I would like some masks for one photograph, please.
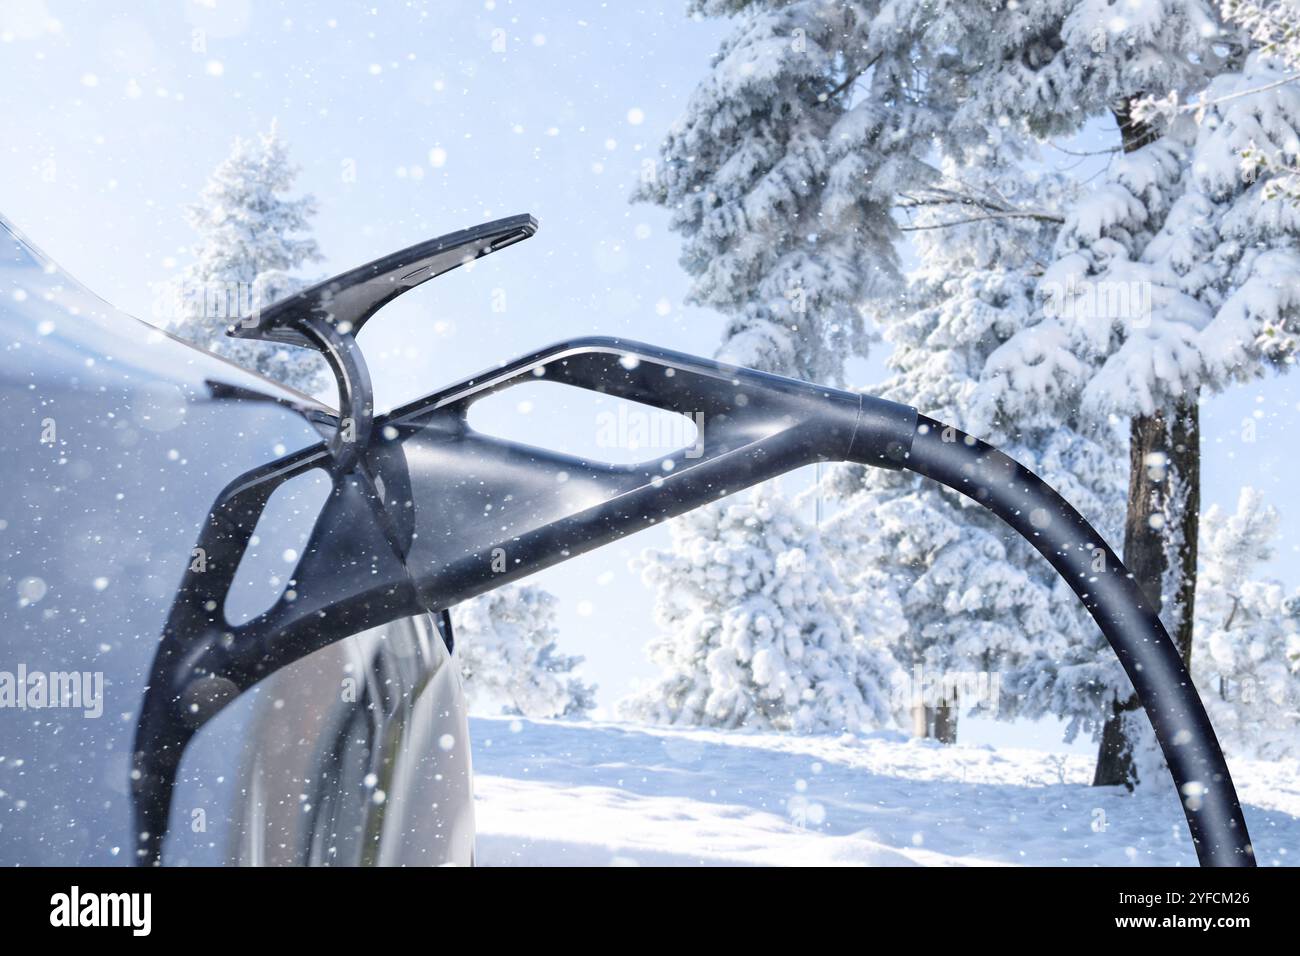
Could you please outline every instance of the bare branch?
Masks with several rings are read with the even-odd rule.
[[[1047,145],[1056,150],[1065,154],[1080,157],[1089,157],[1099,155],[1107,155],[1121,152],[1122,148],[1118,146],[1103,149],[1087,151],[1077,151],[1064,148],[1053,142],[1048,141]]]
[[[946,228],[990,220],[1023,218],[1046,222],[1063,223],[1065,218],[1057,214],[1035,211],[1023,211],[1014,210],[1006,211],[989,212],[983,215],[933,224],[906,226],[900,226],[899,230],[903,232],[928,230]]]

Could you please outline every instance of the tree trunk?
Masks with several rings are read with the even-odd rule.
[[[954,690],[954,698],[950,701],[945,700],[935,707],[931,707],[919,702],[913,704],[912,711],[912,733],[914,737],[935,739],[944,744],[956,744],[957,736],[959,710]]]
[[[1131,423],[1130,472],[1123,550],[1124,562],[1149,600],[1155,605],[1189,669],[1193,623],[1200,500],[1199,395],[1194,391],[1162,413],[1134,418]],[[1115,703],[1103,727],[1093,785],[1124,785],[1131,788],[1136,781],[1131,732],[1124,715],[1138,707],[1137,697]],[[1156,139],[1156,131],[1133,118],[1131,101],[1114,108],[1125,154],[1136,151]],[[1175,569],[1168,568],[1170,553],[1175,554]],[[1164,593],[1170,583],[1176,592]]]
[[[933,710],[933,736],[940,742],[946,744],[955,744],[957,739],[959,709],[955,690],[952,701],[945,701]]]
[[[1125,563],[1149,601],[1159,612],[1185,663],[1190,668],[1197,558],[1200,498],[1199,409],[1195,391],[1178,402],[1170,412],[1134,418],[1131,424],[1130,473],[1123,552]],[[1136,781],[1133,751],[1135,742],[1124,716],[1138,707],[1136,696],[1115,705],[1103,728],[1093,785],[1124,785],[1131,788]],[[1175,567],[1169,568],[1169,555],[1173,554]]]

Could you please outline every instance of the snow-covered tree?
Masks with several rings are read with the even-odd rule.
[[[1292,63],[1300,63],[1300,0],[1224,0],[1222,7],[1224,15],[1247,30],[1262,52],[1279,56]]]
[[[882,51],[867,48],[865,31],[873,5],[828,0],[696,0],[691,9],[709,15],[738,15],[736,31],[727,39],[661,148],[661,162],[646,165],[637,197],[672,209],[672,228],[683,235],[682,265],[692,277],[691,301],[715,308],[727,318],[721,357],[739,364],[816,381],[839,382],[848,356],[866,353],[869,337],[860,309],[867,299],[887,293],[897,281],[896,228],[890,212],[897,191],[929,174],[915,157],[937,126],[893,95],[899,80],[880,62]],[[882,88],[859,92],[860,82]]]
[[[1206,289],[1201,296],[1215,312],[1198,341],[1210,379],[1216,384],[1255,378],[1264,368],[1293,366],[1300,343],[1300,206],[1282,184],[1294,175],[1275,164],[1241,168],[1241,159],[1252,150],[1261,150],[1291,166],[1300,166],[1300,79],[1294,67],[1275,57],[1253,52],[1240,72],[1220,76],[1206,89],[1206,112],[1200,123],[1192,164],[1194,184],[1187,201],[1211,212],[1214,269],[1206,278]]]
[[[298,171],[289,158],[287,145],[274,125],[254,140],[236,139],[229,156],[219,164],[200,194],[200,201],[187,209],[186,219],[199,235],[194,261],[168,287],[164,307],[169,330],[197,345],[308,394],[318,392],[333,380],[322,357],[313,350],[228,337],[227,328],[259,309],[304,288],[309,282],[292,273],[322,258],[316,242],[308,234],[316,206],[312,195],[288,198]]]
[[[819,543],[817,533],[771,487],[762,487],[740,500],[723,501],[681,517],[672,524],[672,550],[646,552],[641,559],[644,580],[656,591],[656,620],[663,633],[650,644],[650,657],[663,668],[662,676],[621,705],[628,716],[674,725],[786,730],[800,733],[860,731],[891,725],[895,717],[892,700],[901,674],[876,633],[883,627],[900,625],[871,619],[890,609],[852,601]]]
[[[964,670],[999,674],[1004,693],[998,700],[948,702],[929,715],[913,714],[913,731],[951,742],[957,736],[957,707],[978,704],[1001,715],[1054,713],[1071,719],[1071,733],[1096,727],[1102,699],[1127,683],[1088,616],[1046,563],[993,515],[963,497],[905,472],[845,467],[836,472],[831,485],[846,506],[832,521],[829,539],[855,571],[854,586],[877,593],[884,586],[899,595],[910,626],[893,648],[900,663],[936,676]],[[1083,433],[1061,418],[1010,417],[980,400],[980,375],[991,352],[1036,320],[1035,277],[1049,257],[1060,209],[1070,196],[1071,184],[1062,176],[1028,173],[989,150],[972,153],[964,164],[946,163],[944,181],[954,184],[916,197],[915,248],[920,265],[910,276],[906,294],[876,316],[893,351],[888,362],[895,375],[870,392],[919,407],[925,413],[994,442],[1057,485],[1077,505],[1093,516],[1114,515],[1123,502],[1123,478],[1115,437],[1104,429]],[[1005,217],[976,214],[996,207],[1033,211],[1032,215]]]
[[[1106,181],[1083,199],[1067,218],[1057,242],[1057,257],[1038,286],[1043,305],[1042,320],[1015,337],[991,357],[987,370],[991,400],[1012,412],[1030,408],[1050,418],[1079,408],[1098,421],[1113,416],[1130,420],[1130,489],[1124,539],[1125,562],[1154,601],[1186,660],[1192,659],[1200,478],[1199,407],[1201,389],[1255,376],[1267,365],[1290,365],[1296,344],[1294,324],[1300,308],[1300,259],[1296,255],[1300,209],[1268,187],[1277,170],[1242,176],[1241,155],[1251,142],[1267,142],[1279,149],[1300,149],[1300,89],[1277,82],[1276,63],[1253,52],[1238,71],[1219,74],[1198,92],[1200,118],[1178,110],[1162,132],[1133,122],[1122,132],[1126,153],[1113,163]],[[1099,759],[1098,782],[1111,783],[1129,779],[1129,734],[1113,726]],[[1117,702],[1113,722],[1126,721],[1137,701]]]
[[[452,614],[455,652],[460,666],[465,693],[471,708],[486,713],[507,713],[540,718],[581,717],[594,706],[594,686],[586,684],[573,672],[584,658],[560,654],[557,650],[556,599],[550,593],[531,585],[506,585],[455,607]]]
[[[1207,1],[1145,0],[1117,10],[1111,0],[1058,0],[990,6],[985,0],[891,0],[693,0],[692,14],[735,17],[736,26],[661,147],[661,162],[647,164],[637,196],[673,210],[672,226],[684,236],[682,265],[693,278],[691,297],[727,316],[722,355],[741,364],[819,381],[839,381],[846,357],[864,352],[870,333],[859,312],[869,300],[892,294],[898,282],[897,227],[893,212],[900,196],[937,178],[932,151],[959,158],[967,148],[984,149],[993,130],[1046,135],[1075,132],[1091,118],[1150,89],[1180,88],[1204,75],[1215,60],[1216,19]],[[1010,210],[985,194],[971,204],[980,214],[1007,215]]]
[[[1264,74],[1281,58],[1280,50],[1250,52],[1250,33],[1223,19],[1212,0],[1056,0],[991,6],[982,0],[821,3],[810,0],[700,0],[697,12],[737,17],[738,25],[664,149],[666,165],[645,195],[672,208],[697,298],[729,316],[728,337],[745,345],[733,357],[802,376],[827,367],[808,358],[826,330],[808,322],[779,330],[801,337],[792,344],[766,334],[759,349],[738,316],[774,314],[766,278],[815,223],[814,261],[852,262],[824,253],[863,238],[853,222],[826,212],[851,207],[891,249],[899,241],[898,208],[948,206],[939,241],[965,242],[957,228],[975,221],[1063,221],[1052,250],[996,279],[973,271],[970,297],[997,296],[1032,279],[1022,326],[987,355],[987,392],[970,395],[957,420],[990,437],[1005,436],[1032,467],[1044,448],[1078,448],[1056,431],[1062,426],[1095,442],[1098,479],[1113,455],[1107,430],[1127,426],[1130,452],[1123,538],[1124,559],[1163,614],[1183,655],[1191,655],[1199,488],[1199,400],[1202,389],[1256,373],[1263,363],[1289,361],[1294,213],[1273,203],[1279,158],[1290,163],[1296,141],[1288,100],[1295,86]],[[1044,216],[1038,197],[998,195],[972,166],[1036,167],[1036,141],[1095,129],[1113,120],[1116,156],[1105,181],[1066,213]],[[1096,783],[1132,782],[1136,732],[1145,724],[1121,681],[1101,681],[1085,666],[1081,686],[1108,705]],[[766,197],[769,175],[788,156],[800,157],[808,174],[776,180],[799,187],[777,206],[776,230],[748,229],[749,196]],[[898,311],[882,302],[884,271],[867,272],[846,301],[885,316]],[[1152,97],[1197,106],[1164,125],[1143,107]],[[779,40],[795,38],[812,57],[799,60]],[[1090,515],[1086,487],[1071,495]],[[908,291],[902,314],[921,309]],[[1063,675],[1075,672],[1069,657],[1057,659]],[[1049,677],[1047,698],[1066,692]],[[1060,627],[1039,632],[1039,640],[1070,631]],[[1267,151],[1272,165],[1251,161]]]
[[[1300,71],[1300,0],[1224,0],[1223,11],[1228,19],[1246,29],[1259,47],[1260,52],[1274,58],[1292,73]],[[1269,188],[1273,196],[1284,196],[1300,204],[1300,163],[1296,162],[1294,149],[1270,149],[1261,143],[1245,149],[1241,156],[1247,175],[1253,177],[1254,171],[1261,167],[1271,167],[1282,174],[1271,178]]]
[[[1294,664],[1300,648],[1300,593],[1287,595],[1279,583],[1253,578],[1260,564],[1272,558],[1279,516],[1258,491],[1246,487],[1241,491],[1235,513],[1227,514],[1215,506],[1208,510],[1202,521],[1201,556],[1202,571],[1198,583],[1196,646],[1193,656],[1193,675],[1224,748],[1230,753],[1268,759],[1300,756],[1300,673]]]

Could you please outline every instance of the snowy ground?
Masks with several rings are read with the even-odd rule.
[[[480,865],[715,865],[719,864],[886,865],[1195,865],[1195,859],[1172,786],[1134,796],[1087,787],[1093,765],[1087,757],[1027,750],[935,745],[893,735],[855,738],[670,730],[626,724],[478,718],[472,719],[478,826],[477,858]],[[1261,865],[1300,865],[1300,764],[1231,761]]]

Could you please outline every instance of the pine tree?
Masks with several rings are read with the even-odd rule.
[[[1272,760],[1300,755],[1300,672],[1295,663],[1300,646],[1300,593],[1287,596],[1279,583],[1253,578],[1258,566],[1272,557],[1279,516],[1256,489],[1243,488],[1234,514],[1225,514],[1216,506],[1208,510],[1202,521],[1201,574],[1198,581],[1196,648],[1193,658],[1193,676],[1226,752]]]
[[[1260,52],[1275,59],[1292,73],[1300,70],[1300,0],[1224,0],[1223,10],[1226,17],[1246,30],[1258,46]],[[1296,160],[1294,148],[1267,149],[1257,145],[1248,148],[1240,155],[1249,177],[1260,167],[1269,167],[1282,174],[1269,179],[1272,196],[1283,196],[1300,205],[1300,163]]]
[[[199,235],[194,261],[169,287],[168,314],[170,331],[234,362],[308,394],[320,391],[332,381],[324,361],[316,352],[301,348],[227,337],[226,329],[255,311],[305,287],[310,283],[291,274],[322,257],[315,241],[307,235],[316,207],[314,197],[287,198],[298,172],[288,158],[288,149],[275,124],[253,141],[236,138],[230,155],[220,163],[201,192],[200,201],[187,209],[186,219]]]
[[[1090,120],[1114,113],[1124,154],[1145,152],[1140,160],[1117,162],[1110,192],[1084,198],[1086,208],[1067,218],[1058,241],[1062,259],[1088,247],[1097,259],[1071,263],[1093,302],[1101,292],[1103,322],[1091,322],[1066,284],[1067,309],[1052,300],[1042,321],[996,358],[993,375],[1026,383],[1039,393],[1020,405],[1046,399],[1059,406],[1064,421],[1077,410],[1080,393],[1099,366],[1098,353],[1116,354],[1129,342],[1131,346],[1111,368],[1129,372],[1135,406],[1107,413],[1130,418],[1130,482],[1123,548],[1125,560],[1148,595],[1161,602],[1173,635],[1185,654],[1190,652],[1199,476],[1196,378],[1174,382],[1172,372],[1186,374],[1185,354],[1176,348],[1196,332],[1195,319],[1166,314],[1168,321],[1146,334],[1148,314],[1134,315],[1124,293],[1132,287],[1127,273],[1100,278],[1112,253],[1124,261],[1138,260],[1146,237],[1161,227],[1181,173],[1178,164],[1162,163],[1150,148],[1155,132],[1135,118],[1134,105],[1151,91],[1194,91],[1222,66],[1223,31],[1210,4],[1191,0],[1153,0],[1120,6],[1100,0],[1077,2],[1033,4],[1037,27],[1030,50],[1016,50],[1026,37],[996,28],[994,44],[1007,44],[977,76],[975,104],[962,110],[1041,136],[1074,133]],[[1096,783],[1133,782],[1136,744],[1131,731],[1144,729],[1142,720],[1132,720],[1136,699],[1118,701],[1103,730]],[[1139,403],[1161,389],[1144,372],[1185,389],[1165,402]],[[1054,266],[1044,278],[1044,292],[1056,287],[1064,270]],[[1028,84],[1029,96],[1012,96],[1010,83]]]
[[[650,686],[622,703],[627,715],[657,723],[797,732],[859,732],[892,724],[899,670],[877,636],[887,624],[871,618],[889,609],[852,601],[820,546],[817,535],[771,487],[762,487],[743,500],[721,502],[686,515],[672,523],[673,548],[646,552],[641,559],[644,579],[656,592],[656,620],[663,633],[650,644],[650,655],[664,673]]]
[[[736,31],[725,42],[661,148],[661,163],[648,165],[636,197],[672,209],[672,228],[683,235],[682,265],[692,277],[691,300],[715,308],[727,318],[721,356],[740,365],[838,384],[847,357],[866,354],[870,339],[860,311],[865,300],[889,293],[897,283],[896,227],[890,212],[897,190],[930,174],[916,156],[939,123],[911,109],[898,95],[899,81],[889,70],[896,56],[866,45],[867,12],[872,6],[815,0],[739,2],[701,0],[692,9],[708,15],[739,14]],[[859,92],[862,82],[879,88]]]
[[[966,670],[1000,675],[1002,698],[977,702],[1003,716],[1055,714],[1071,718],[1070,734],[1095,725],[1101,699],[1127,684],[1092,623],[1047,564],[998,520],[963,497],[903,472],[853,468],[837,471],[832,488],[847,504],[830,526],[848,564],[857,570],[856,587],[875,591],[886,581],[901,597],[910,627],[893,648],[901,663],[934,675]],[[1071,195],[1071,184],[1060,175],[1028,174],[992,150],[973,153],[965,164],[947,163],[944,180],[954,185],[918,197],[915,247],[921,265],[909,277],[907,293],[877,318],[893,351],[889,363],[896,375],[870,392],[919,407],[928,414],[995,442],[1060,488],[1090,515],[1113,515],[1123,499],[1116,438],[1105,429],[1084,433],[1056,416],[1043,420],[1026,408],[1014,416],[981,401],[980,376],[992,351],[1036,319],[1035,275],[1050,255],[1058,210]],[[957,701],[913,718],[913,732],[951,742],[957,731]],[[1014,218],[974,215],[975,209],[997,206],[1038,212]]]
[[[1128,508],[1124,528],[1124,560],[1153,601],[1165,594],[1164,618],[1185,656],[1190,653],[1190,629],[1180,604],[1190,613],[1199,489],[1197,390],[1202,381],[1194,339],[1206,320],[1205,310],[1178,290],[1178,279],[1165,262],[1143,261],[1182,188],[1186,154],[1176,138],[1166,137],[1126,153],[1113,162],[1107,181],[1075,204],[1056,239],[1056,256],[1037,286],[1043,307],[1033,322],[991,356],[985,372],[989,387],[984,397],[1011,418],[1027,412],[1058,420],[1077,416],[1079,410],[1100,424],[1112,416],[1130,419]],[[1145,728],[1134,716],[1137,700],[1130,692],[1114,700],[1103,733],[1096,782],[1131,782],[1136,772],[1130,756]]]
[[[556,598],[549,593],[532,585],[507,585],[457,606],[452,613],[456,656],[460,666],[466,698],[472,708],[484,712],[517,714],[533,718],[581,717],[594,707],[595,687],[585,683],[573,673],[584,658],[560,654],[557,650]]]
[[[1290,193],[1291,174],[1285,164],[1300,165],[1300,85],[1295,82],[1294,68],[1275,56],[1252,53],[1241,72],[1218,76],[1205,92],[1206,107],[1199,125],[1188,202],[1205,211],[1205,231],[1213,238],[1212,267],[1201,266],[1203,289],[1200,296],[1215,312],[1198,340],[1208,377],[1217,385],[1256,378],[1264,368],[1289,368],[1295,363],[1300,337],[1300,205]],[[1248,162],[1252,152],[1273,157],[1273,164]]]
[[[1113,164],[1108,180],[1079,203],[1062,228],[1055,261],[1040,283],[1044,317],[990,358],[988,372],[995,399],[1011,406],[1054,407],[1057,415],[1077,406],[1096,419],[1117,416],[1130,419],[1130,490],[1124,538],[1124,560],[1160,611],[1185,660],[1192,664],[1200,483],[1199,406],[1201,389],[1256,376],[1268,365],[1288,367],[1296,347],[1294,324],[1299,306],[1298,209],[1268,186],[1277,170],[1242,176],[1240,158],[1252,140],[1295,148],[1300,93],[1268,82],[1277,75],[1269,59],[1251,53],[1240,71],[1220,74],[1201,91],[1201,122],[1179,110],[1161,134],[1133,119],[1125,129],[1125,154]],[[1132,782],[1133,733],[1145,728],[1131,717],[1137,700],[1119,701],[1104,733],[1096,783]]]
[[[970,296],[1000,295],[1030,276],[1034,289],[1024,325],[988,355],[987,391],[972,395],[966,413],[1002,427],[1018,453],[1068,448],[1058,427],[1093,439],[1099,480],[1110,457],[1108,428],[1128,425],[1128,492],[1123,533],[1125,559],[1186,657],[1192,647],[1199,501],[1199,398],[1202,391],[1291,360],[1293,213],[1270,204],[1297,142],[1285,100],[1294,87],[1259,75],[1287,44],[1247,57],[1250,36],[1222,20],[1210,0],[1059,0],[990,6],[981,0],[838,3],[717,0],[694,5],[704,14],[736,16],[739,24],[664,150],[668,165],[650,197],[673,208],[698,298],[732,317],[727,335],[749,343],[735,319],[774,299],[762,281],[816,218],[816,255],[861,235],[828,211],[852,208],[885,244],[897,244],[896,207],[941,204],[967,212],[940,225],[944,234],[969,221],[1064,219],[1051,254]],[[1029,169],[1042,138],[1075,134],[1106,117],[1117,123],[1116,153],[1106,184],[1084,195],[1068,215],[1044,218],[1033,197],[998,195],[970,167],[996,163]],[[1068,656],[1057,659],[1065,683],[1029,686],[1027,697],[1067,702],[1070,673],[1088,675],[1076,684],[1083,699],[1107,701],[1096,783],[1131,783],[1144,720],[1123,681],[1108,680]],[[748,230],[747,197],[767,195],[768,175],[787,155],[802,158],[808,174],[779,180],[792,187],[774,231]],[[786,330],[807,340],[749,350],[766,367],[807,376],[825,329],[808,322]],[[854,290],[859,304],[884,317],[889,314],[879,268]],[[1171,124],[1155,122],[1146,106],[1152,98],[1191,105]],[[777,39],[795,35],[796,22],[813,60],[793,58]],[[1064,627],[1039,631],[1042,647],[1053,646]],[[949,160],[957,178],[931,163]]]

